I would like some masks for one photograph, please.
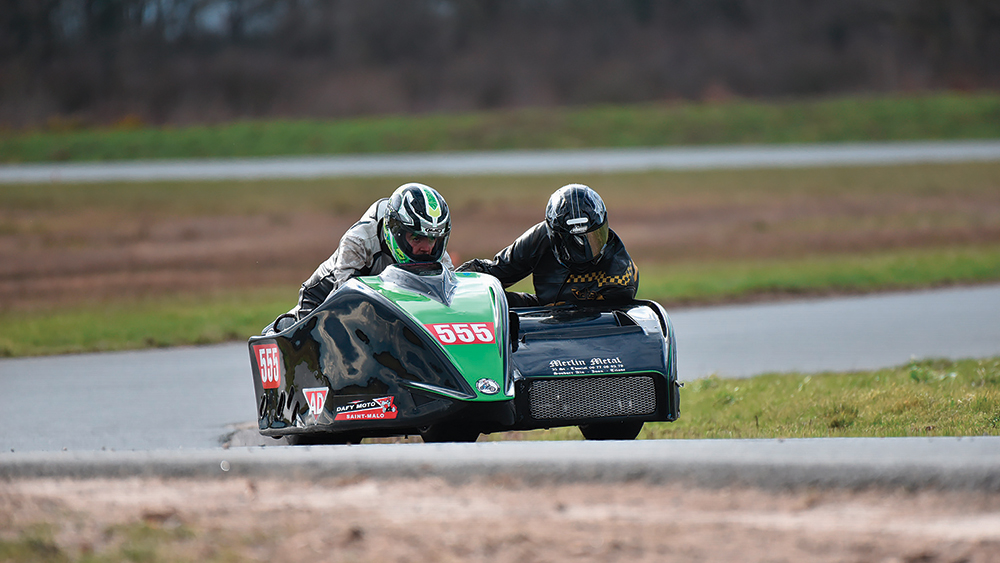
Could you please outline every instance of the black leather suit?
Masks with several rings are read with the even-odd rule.
[[[616,303],[625,303],[634,299],[638,286],[638,271],[620,239],[612,230],[601,258],[597,264],[589,267],[582,273],[573,273],[565,266],[558,262],[552,250],[545,223],[541,222],[524,233],[509,246],[500,251],[492,260],[476,259],[463,264],[458,270],[486,273],[498,278],[505,288],[532,274],[535,295],[523,293],[507,292],[508,302],[511,307],[597,301]]]

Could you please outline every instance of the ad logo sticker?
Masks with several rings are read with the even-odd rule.
[[[311,414],[317,416],[323,411],[328,393],[328,387],[319,387],[317,388],[304,388],[303,391]]]
[[[280,383],[281,369],[280,353],[276,343],[254,345],[253,347],[262,383],[264,389],[274,389],[278,388]]]

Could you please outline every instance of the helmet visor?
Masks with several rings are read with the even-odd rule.
[[[434,262],[439,261],[442,257],[446,247],[448,235],[440,236],[428,236],[418,233],[406,232],[404,235],[407,254],[412,258],[414,262]]]
[[[390,217],[385,224],[389,236],[386,241],[397,261],[402,263],[421,262],[435,262],[441,260],[445,252],[449,235],[447,230],[440,234],[428,236],[422,232],[417,232],[405,226],[399,221]]]
[[[591,262],[600,257],[608,239],[608,227],[606,222],[599,228],[590,232],[574,234],[563,232],[557,233],[557,256],[562,261],[567,263],[580,264]]]

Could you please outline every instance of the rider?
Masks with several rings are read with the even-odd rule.
[[[450,270],[454,268],[446,249],[451,227],[451,217],[445,200],[435,189],[420,183],[407,183],[397,188],[390,197],[380,199],[372,204],[361,219],[344,234],[337,249],[301,286],[298,303],[287,315],[302,319],[325,300],[327,296],[351,278],[358,276],[379,275],[387,266],[398,263],[427,262],[440,262]]]
[[[545,220],[533,226],[491,260],[475,259],[461,265],[457,271],[474,271],[492,275],[507,287],[532,274],[535,294],[507,292],[508,303],[512,307],[595,301],[621,303],[633,300],[638,286],[638,271],[617,234],[608,227],[606,207],[596,191],[582,184],[568,184],[551,195],[545,210]]]

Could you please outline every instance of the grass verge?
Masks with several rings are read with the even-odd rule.
[[[1000,435],[1000,357],[986,359],[913,361],[906,365],[881,370],[807,375],[803,374],[766,374],[746,379],[722,379],[714,376],[690,382],[681,390],[681,417],[675,422],[647,423],[639,437],[643,439],[779,438],[934,436],[961,436]],[[489,439],[567,440],[583,438],[576,427],[492,435]]]
[[[827,142],[893,140],[1000,138],[1000,94],[943,94],[881,97],[849,97],[804,101],[646,104],[642,105],[510,110],[457,115],[395,116],[328,121],[284,120],[239,122],[212,126],[119,128],[17,132],[0,130],[0,162],[79,161],[173,158],[244,157],[388,152],[625,147],[703,144]]]
[[[771,259],[728,261],[690,262],[668,265],[656,263],[644,268],[640,263],[640,296],[673,305],[748,301],[764,297],[869,293],[878,291],[907,290],[950,285],[984,283],[1000,280],[1000,245],[891,250],[874,253],[809,256],[798,259]]]
[[[266,324],[295,304],[297,289],[293,287],[196,294],[123,299],[105,303],[88,303],[61,309],[29,311],[0,311],[0,319],[9,329],[0,334],[0,355],[9,357],[126,350],[147,348],[213,344],[230,341],[245,341],[250,335],[258,334]]]
[[[682,391],[682,416],[677,422],[652,424],[644,431],[647,438],[744,438],[953,436],[1000,435],[1000,357],[984,360],[936,360],[914,361],[906,365],[884,370],[813,375],[789,374],[769,374],[747,379],[733,380],[711,377],[693,382]]]
[[[88,563],[186,561],[239,561],[237,557],[226,549],[201,550],[198,554],[196,539],[200,533],[179,521],[175,514],[162,523],[158,522],[155,514],[146,514],[142,520],[108,526],[103,532],[102,542],[96,547],[87,543],[76,545],[60,542],[51,522],[30,526],[12,539],[0,538],[0,562],[63,563],[78,561]],[[65,519],[71,519],[72,515],[65,515]]]
[[[61,309],[0,311],[0,323],[9,329],[0,334],[0,355],[10,357],[208,344],[244,340],[295,304],[298,286],[292,286],[115,300],[107,303],[87,303]],[[913,289],[959,283],[997,281],[1000,270],[1000,246],[987,246],[881,252],[876,254],[823,256],[796,260],[787,259],[738,262],[680,263],[669,267],[658,264],[640,267],[640,297],[655,300],[667,306],[724,302],[748,301],[763,297],[873,292],[888,289]],[[511,289],[531,292],[530,281],[522,281]]]

